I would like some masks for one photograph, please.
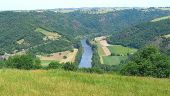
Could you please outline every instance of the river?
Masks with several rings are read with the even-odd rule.
[[[81,60],[79,66],[79,68],[91,68],[92,66],[91,62],[92,64],[92,56],[93,52],[91,46],[88,45],[86,41],[86,39],[82,39],[84,40],[81,40],[81,43],[83,48],[83,52]]]

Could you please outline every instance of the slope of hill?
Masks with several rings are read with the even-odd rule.
[[[44,51],[44,53],[50,53],[51,51],[51,46],[56,47],[60,48],[58,49],[63,49],[63,47],[64,46],[70,48],[74,45],[78,38],[85,36],[91,36],[95,35],[106,34],[114,32],[117,32],[123,29],[140,23],[143,22],[149,21],[155,18],[166,16],[170,14],[170,11],[155,9],[147,9],[147,11],[142,11],[142,9],[130,9],[111,11],[105,13],[105,12],[101,14],[90,14],[83,11],[77,9],[77,10],[70,12],[63,13],[51,11],[47,11],[43,10],[42,12],[34,11],[30,11],[26,12],[26,11],[13,12],[7,11],[9,12],[0,12],[0,46],[1,50],[5,51],[6,52],[12,52],[16,50],[20,51],[21,50],[23,49],[34,50],[33,52],[38,52],[40,53]],[[46,35],[41,32],[36,32],[37,27],[42,29],[47,31],[46,32],[55,32],[61,36],[61,38],[56,40],[43,40],[44,36]],[[46,46],[44,50],[38,51],[40,50],[42,46]],[[57,49],[52,49],[53,52],[60,51]],[[21,40],[23,42],[17,42]],[[62,44],[64,45],[60,46]],[[55,42],[60,42],[58,43]]]
[[[136,48],[140,48],[146,45],[147,44],[153,44],[163,48],[163,45],[168,51],[170,47],[166,47],[164,46],[169,46],[168,44],[169,39],[164,36],[164,35],[168,36],[166,35],[170,34],[170,20],[168,19],[164,20],[163,20],[155,22],[151,22],[140,24],[136,26],[129,28],[123,31],[118,34],[115,34],[108,38],[109,42],[113,44],[120,44],[126,46],[134,47]]]
[[[27,71],[19,70],[1,69],[0,72],[0,94],[3,96],[35,96],[67,96],[120,96],[169,96],[170,94],[170,87],[169,79],[159,79],[147,77],[132,77],[122,76],[114,74],[92,74],[76,72],[71,72],[60,70],[37,70]]]
[[[152,20],[151,22],[155,22],[167,19],[170,19],[170,16],[166,16],[158,18]]]

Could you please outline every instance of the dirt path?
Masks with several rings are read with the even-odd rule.
[[[105,54],[104,56],[108,56],[112,54],[111,53],[109,49],[108,50],[107,46],[111,46],[107,43],[106,38],[105,36],[100,36],[102,37],[96,37],[95,40],[97,42],[101,45],[103,50]]]

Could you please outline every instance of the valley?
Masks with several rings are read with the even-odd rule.
[[[148,8],[114,7],[115,8],[105,7],[97,8],[69,8],[29,10],[0,11],[0,94],[3,96],[170,96],[170,36],[170,8],[162,8],[152,7]]]

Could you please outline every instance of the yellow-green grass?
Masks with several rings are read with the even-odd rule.
[[[164,35],[165,38],[170,38],[170,34],[166,34],[168,35]]]
[[[125,56],[103,56],[102,59],[103,57],[103,62],[104,64],[113,65],[117,65],[121,63],[121,61],[123,61],[127,59],[129,57]]]
[[[126,56],[128,53],[131,54],[135,53],[137,50],[137,49],[126,47],[119,45],[111,45],[113,46],[108,46],[109,49],[111,53],[118,55],[117,54],[124,56]]]
[[[151,22],[155,22],[167,19],[170,19],[170,16],[166,16],[158,18],[152,20]]]
[[[166,10],[170,11],[170,8],[157,8],[162,10]]]
[[[56,60],[54,60],[41,60],[41,65],[43,66],[47,66],[52,62]]]
[[[61,37],[58,33],[54,32],[51,32],[41,28],[36,28],[36,30],[34,31],[39,32],[45,35],[47,37],[42,38],[45,40],[50,39],[51,40],[55,40],[59,38],[60,37]]]
[[[75,72],[68,72],[61,70],[48,70],[50,71],[40,70],[29,71],[6,69],[1,69],[0,72],[0,95],[3,96],[170,96],[170,79],[160,79],[144,77],[134,77],[122,76],[115,74],[100,74],[102,75],[96,74],[81,73]]]
[[[104,50],[103,52],[102,45],[98,43],[97,44],[98,51],[101,56],[105,55]]]

